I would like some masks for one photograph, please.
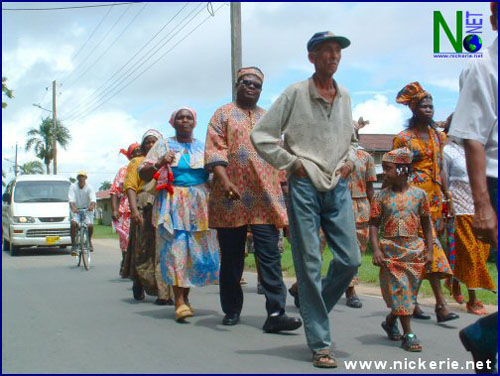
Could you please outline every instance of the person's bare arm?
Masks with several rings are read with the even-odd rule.
[[[373,182],[369,181],[367,181],[366,184],[366,189],[367,197],[369,201],[370,202],[371,202],[374,195],[374,193]]]
[[[426,247],[425,253],[424,254],[424,258],[426,265],[431,265],[433,262],[433,246],[434,242],[433,240],[432,225],[432,221],[430,215],[421,215],[421,221],[422,227],[424,234],[424,240]]]
[[[131,213],[131,218],[134,223],[142,225],[143,221],[142,215],[140,213],[137,207],[137,195],[135,190],[129,188],[126,192],[129,202]]]
[[[118,210],[119,206],[119,202],[118,198],[116,194],[111,194],[112,212],[112,216],[113,220],[117,220],[120,216],[120,214]]]
[[[162,157],[154,164],[149,164],[143,167],[139,171],[139,175],[141,179],[147,182],[151,181],[158,170],[165,165],[170,164],[175,160],[175,152],[171,150]]]
[[[237,200],[241,198],[238,188],[231,182],[228,176],[226,170],[226,166],[218,165],[212,168],[215,176],[215,179],[219,179],[221,182],[223,187],[224,193],[229,199]]]
[[[475,211],[473,226],[479,237],[492,244],[496,247],[498,246],[498,221],[496,213],[492,206],[487,185],[486,168],[486,155],[484,145],[477,141],[465,139],[464,146],[466,157],[467,169],[471,187]]]
[[[374,223],[371,223],[369,228],[370,240],[372,246],[373,252],[373,257],[372,261],[374,265],[381,267],[383,266],[384,258],[383,254],[380,248],[379,241],[379,225]]]

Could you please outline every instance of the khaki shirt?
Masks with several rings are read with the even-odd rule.
[[[292,85],[274,102],[268,113],[258,123],[253,130],[251,136],[252,143],[262,158],[276,168],[287,171],[289,177],[295,169],[297,161],[301,161],[311,180],[318,191],[328,191],[333,189],[341,176],[336,172],[347,162],[355,159],[357,142],[352,124],[352,114],[351,101],[348,91],[334,82],[337,89],[337,94],[332,105],[322,97],[316,87],[312,78]]]

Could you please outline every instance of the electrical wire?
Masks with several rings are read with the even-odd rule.
[[[161,33],[189,4],[189,2],[186,2],[177,13],[173,16],[160,28],[158,32],[143,45],[135,54],[110,77],[102,84],[89,95],[86,97],[78,104],[73,109],[67,116],[71,116],[82,108],[82,106],[87,105],[90,103],[89,99],[95,98],[96,93],[98,93],[101,89],[105,88],[108,83],[118,74],[132,61]]]
[[[120,93],[134,82],[147,71],[153,67],[157,63],[161,60],[177,46],[193,33],[195,31],[211,18],[215,16],[215,15],[221,8],[228,3],[224,3],[214,11],[214,16],[210,15],[208,16],[185,36],[180,40],[173,46],[162,55],[152,64],[144,70],[132,80],[123,87],[117,92],[100,104],[90,110],[81,117],[86,117],[92,112],[96,110]]]
[[[43,11],[62,10],[81,9],[85,8],[108,7],[116,6],[134,4],[138,4],[142,2],[125,2],[123,3],[115,3],[107,4],[93,5],[81,6],[65,7],[43,8],[2,8],[2,11]]]
[[[196,7],[171,31],[166,35],[154,46],[136,63],[132,66],[110,85],[98,95],[94,97],[82,107],[81,106],[75,111],[67,115],[72,119],[76,113],[77,114],[83,113],[91,107],[98,103],[102,99],[122,84],[140,68],[144,65],[187,26],[203,11],[203,3],[201,3]],[[181,27],[178,26],[184,23],[195,11],[199,11],[194,16]],[[176,33],[166,41],[165,40],[174,30]],[[158,49],[157,47],[163,42],[163,43]]]
[[[120,33],[104,50],[85,71],[80,74],[73,82],[70,86],[71,87],[75,85],[81,78],[93,68],[94,68],[99,61],[111,50],[118,40],[125,32],[143,11],[147,5],[147,3],[144,4],[144,5],[128,24],[125,27]]]

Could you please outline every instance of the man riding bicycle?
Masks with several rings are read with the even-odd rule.
[[[92,186],[86,182],[87,178],[87,173],[83,171],[79,171],[77,177],[77,182],[71,185],[68,195],[71,212],[70,214],[71,222],[71,239],[72,241],[71,256],[78,256],[78,248],[76,244],[76,236],[79,226],[83,221],[87,224],[89,232],[89,239],[91,240],[93,232],[93,227],[94,211],[96,203],[96,195]],[[90,252],[93,252],[93,246],[91,242]],[[83,214],[79,213],[83,210]]]

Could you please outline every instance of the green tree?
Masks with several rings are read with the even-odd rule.
[[[2,186],[4,186],[5,188],[6,184],[6,180],[3,180],[6,178],[6,174],[4,170],[2,168]]]
[[[76,178],[72,177],[70,177],[69,180],[71,183],[75,183],[76,182]]]
[[[50,164],[53,159],[53,122],[51,118],[44,118],[38,128],[32,128],[27,131],[27,141],[25,147],[26,151],[33,149],[37,157],[43,161],[46,166],[46,171],[48,175],[50,172]],[[57,121],[57,143],[65,150],[71,139],[70,131],[59,121]]]
[[[21,175],[38,174],[43,174],[44,172],[43,165],[41,161],[35,160],[36,161],[32,161],[22,164],[24,165],[19,166],[20,172]]]
[[[99,191],[103,191],[108,190],[111,188],[112,184],[110,181],[105,181],[103,182],[102,182],[99,188]]]
[[[4,94],[7,98],[11,99],[14,97],[13,92],[13,91],[8,88],[6,84],[7,80],[7,78],[6,77],[2,77],[2,97]],[[2,109],[7,107],[7,103],[5,102],[3,102],[3,97],[2,100]]]

